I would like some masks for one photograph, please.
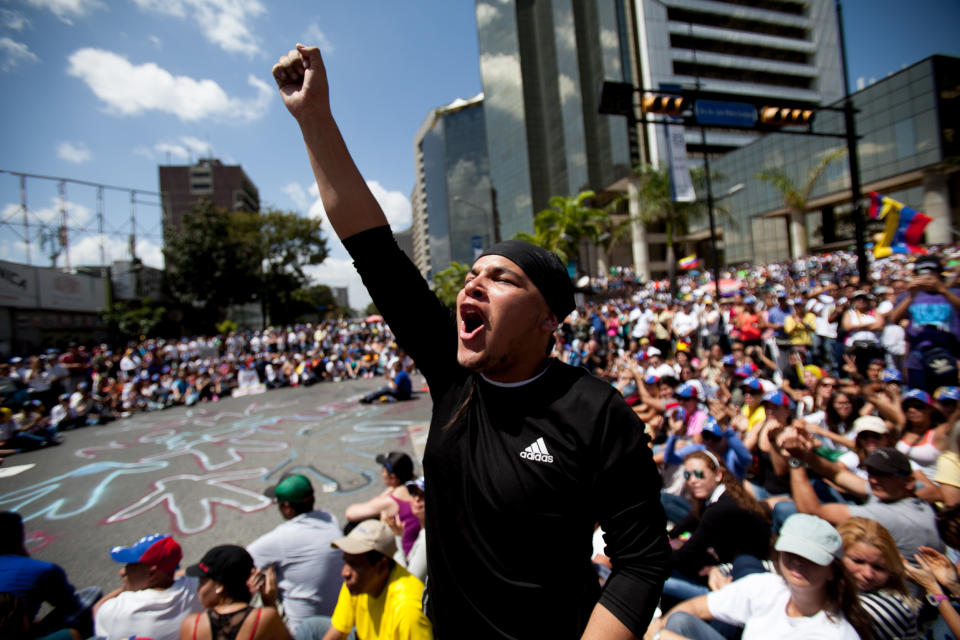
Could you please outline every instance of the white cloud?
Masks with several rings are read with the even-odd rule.
[[[207,141],[191,136],[181,136],[180,141],[198,157],[210,157],[214,155],[212,144]]]
[[[120,115],[134,115],[149,111],[158,111],[172,114],[185,121],[194,121],[209,118],[235,122],[257,120],[264,115],[273,97],[273,88],[251,74],[247,81],[255,90],[255,96],[247,99],[231,97],[213,80],[198,80],[185,76],[176,76],[153,63],[134,65],[124,57],[112,52],[91,48],[84,48],[73,53],[69,58],[68,74],[81,79],[106,106],[108,112]]]
[[[72,24],[72,19],[84,17],[96,9],[105,8],[104,4],[98,0],[27,0],[27,3],[35,8],[44,9],[48,9],[62,21],[67,24]]]
[[[162,45],[163,45],[162,41],[158,36],[154,35],[149,35],[148,38],[151,43],[158,49],[162,49]]]
[[[0,71],[6,72],[14,69],[23,63],[37,63],[39,59],[29,48],[26,44],[15,41],[7,37],[0,37]]]
[[[92,160],[92,154],[85,144],[81,143],[76,143],[65,141],[58,146],[57,153],[58,157],[74,164],[82,164]]]
[[[8,29],[19,31],[31,26],[30,21],[18,11],[6,9],[0,9],[0,25]]]
[[[199,27],[207,40],[230,53],[241,53],[251,56],[261,53],[259,39],[254,33],[249,23],[267,10],[259,0],[133,0],[142,9],[185,19]]]
[[[387,191],[378,181],[367,181],[368,186],[383,210],[393,231],[402,231],[408,229],[412,222],[412,215],[410,202],[406,195],[398,191]]]
[[[321,265],[308,267],[304,271],[316,284],[323,284],[332,287],[347,287],[349,303],[352,308],[362,311],[371,302],[371,298],[355,269],[352,260],[329,257]]]
[[[281,191],[287,195],[294,203],[297,208],[303,211],[308,210],[310,206],[309,198],[306,190],[299,184],[295,182],[292,182],[281,187]]]
[[[313,22],[305,29],[300,41],[310,46],[317,46],[325,56],[333,52],[335,48],[332,42],[321,29],[317,22]]]
[[[169,155],[170,157],[185,161],[190,159],[190,152],[186,147],[173,143],[160,142],[154,145],[153,149],[165,156]],[[151,158],[153,157],[151,153]]]
[[[38,222],[45,225],[59,225],[61,220],[61,204],[58,197],[54,196],[50,198],[51,206],[42,208],[28,208],[28,212],[32,226]],[[67,213],[67,227],[84,227],[92,218],[92,211],[84,205],[67,200],[63,203]],[[20,213],[22,209],[20,204],[9,203],[5,205],[0,216],[4,220],[8,220],[16,215],[18,220],[22,218]]]
[[[68,250],[70,265],[101,265],[101,240],[99,235],[88,235],[70,243]],[[104,256],[108,264],[117,261],[130,260],[129,242],[119,237],[103,236],[103,242]],[[146,240],[141,240],[136,243],[137,257],[147,266],[162,269],[163,264],[162,250],[158,245]],[[62,264],[62,256],[59,262]]]

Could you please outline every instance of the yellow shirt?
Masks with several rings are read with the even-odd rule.
[[[431,622],[422,612],[421,601],[424,586],[421,581],[399,565],[395,565],[382,592],[375,598],[367,594],[351,595],[346,586],[342,585],[332,619],[332,625],[344,634],[348,633],[356,626],[358,640],[431,640],[433,636]]]
[[[933,479],[937,484],[946,484],[955,487],[960,488],[960,455],[954,452],[945,452],[937,458],[936,473]]]
[[[748,420],[747,432],[751,431],[754,427],[762,425],[765,421],[766,417],[764,408],[762,404],[755,409],[751,413],[749,405],[743,404],[741,411],[742,415],[746,416]]]

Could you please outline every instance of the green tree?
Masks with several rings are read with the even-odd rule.
[[[192,306],[201,312],[202,322],[208,328],[222,318],[226,307],[252,301],[259,290],[261,253],[260,246],[252,230],[236,224],[232,214],[206,200],[202,200],[183,216],[180,229],[169,234],[164,250],[167,287],[171,296],[180,302]]]
[[[115,326],[120,333],[123,340],[136,339],[143,337],[150,337],[154,331],[164,320],[167,310],[165,306],[157,304],[148,297],[140,301],[115,301],[107,308],[101,310],[101,314],[108,325]]]
[[[828,152],[821,158],[820,162],[811,169],[803,185],[799,186],[793,182],[784,168],[768,169],[757,173],[754,177],[771,185],[779,191],[788,210],[790,235],[791,258],[797,258],[805,256],[808,252],[808,245],[805,216],[809,199],[816,183],[832,162],[846,155],[846,149],[841,147]]]
[[[574,262],[578,272],[582,272],[580,265],[580,250],[584,240],[596,245],[610,226],[609,214],[604,210],[591,205],[596,195],[593,191],[583,191],[575,196],[554,196],[549,200],[550,207],[537,213],[534,218],[534,234],[520,233],[514,237],[537,245],[554,252],[565,263]]]
[[[442,303],[451,309],[455,308],[457,295],[464,285],[465,279],[470,270],[470,265],[452,261],[449,266],[434,275],[432,281],[433,290]]]
[[[328,252],[320,220],[305,218],[292,213],[269,209],[262,213],[228,212],[202,200],[183,218],[181,230],[173,234],[164,251],[167,263],[169,290],[178,300],[203,309],[204,324],[211,325],[222,317],[226,307],[259,299],[266,317],[276,324],[288,323],[306,309],[297,303],[310,299],[309,294],[296,294],[311,284],[304,267],[322,264]]]

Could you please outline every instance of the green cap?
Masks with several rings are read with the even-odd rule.
[[[284,477],[276,486],[268,488],[264,493],[269,497],[277,499],[278,501],[296,503],[302,502],[313,499],[314,494],[312,486],[310,482],[304,475],[299,474],[295,474]]]

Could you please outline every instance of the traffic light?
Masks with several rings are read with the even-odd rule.
[[[691,106],[690,101],[680,96],[654,95],[647,95],[642,98],[642,108],[644,113],[655,113],[673,116],[681,116],[684,111],[688,111]]]
[[[760,109],[760,121],[764,124],[776,126],[801,125],[807,125],[811,123],[815,114],[814,110],[808,109],[791,108],[771,106],[765,106]]]

